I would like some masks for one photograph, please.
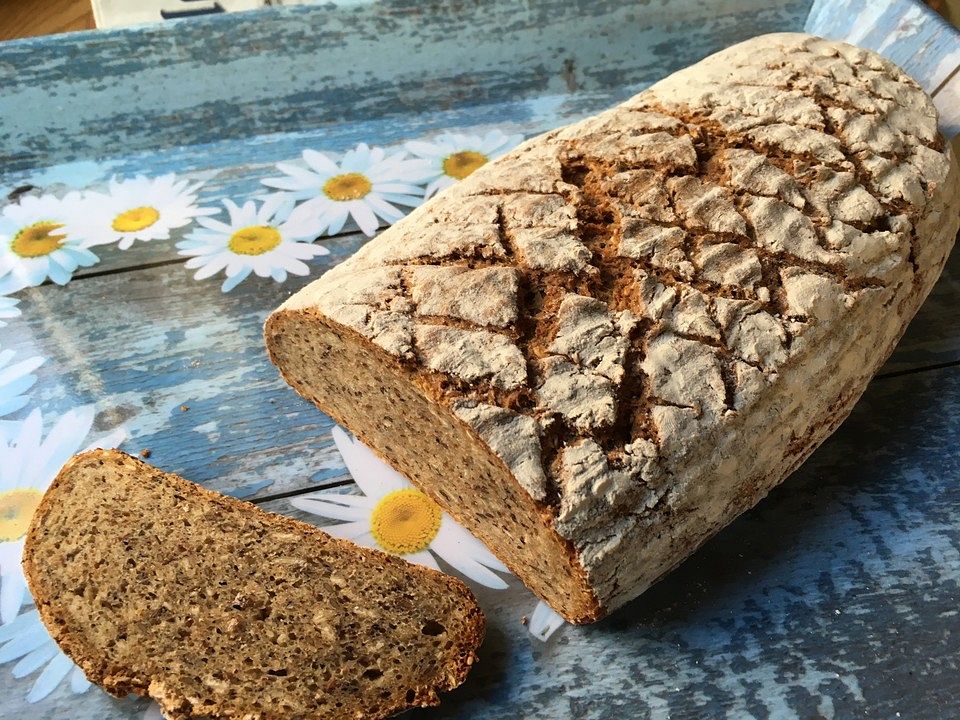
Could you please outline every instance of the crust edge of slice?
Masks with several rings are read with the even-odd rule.
[[[455,661],[441,668],[431,684],[412,687],[413,698],[408,691],[404,702],[386,704],[371,714],[361,715],[366,718],[384,718],[413,707],[425,707],[439,704],[438,693],[453,690],[464,682],[477,657],[477,650],[485,637],[486,619],[470,589],[459,579],[329,535],[317,527],[289,517],[261,510],[253,504],[208,490],[176,474],[163,471],[121,451],[94,449],[77,454],[68,460],[46,491],[33,516],[25,538],[22,562],[24,573],[42,622],[60,649],[78,665],[90,681],[116,697],[123,697],[131,693],[153,699],[159,703],[166,717],[180,720],[192,717],[192,707],[185,706],[183,696],[175,693],[168,698],[164,678],[141,678],[133,667],[125,673],[112,672],[97,650],[74,635],[55,607],[57,599],[44,596],[39,579],[46,571],[40,566],[38,553],[39,535],[52,507],[68,492],[74,474],[85,461],[96,459],[102,462],[133,463],[137,472],[154,473],[214,507],[231,507],[267,516],[267,522],[278,528],[290,530],[308,537],[319,537],[325,543],[332,543],[353,552],[373,555],[386,564],[401,564],[404,571],[414,575],[429,576],[445,585],[445,590],[459,597],[465,606],[464,614],[468,631],[457,639]],[[221,714],[216,717],[241,719],[241,715]],[[326,716],[314,714],[307,718],[321,718]]]
[[[299,395],[358,437],[372,452],[401,473],[490,548],[499,559],[535,594],[573,624],[585,624],[597,621],[607,613],[591,587],[572,543],[557,533],[552,520],[522,488],[503,459],[492,452],[476,432],[447,407],[431,399],[407,368],[364,336],[313,308],[291,308],[284,305],[274,310],[265,321],[263,334],[268,356],[286,383]],[[449,465],[450,472],[432,474],[407,456],[417,443],[389,442],[393,452],[387,452],[373,428],[382,425],[398,433],[402,418],[408,422],[418,413],[431,416],[430,428],[440,446],[458,447],[463,462]],[[320,393],[318,385],[336,383],[339,369],[361,367],[360,357],[349,357],[355,350],[365,354],[366,362],[375,366],[377,376],[387,381],[397,381],[395,389],[407,393],[403,400],[382,404],[353,407],[358,398],[362,405],[364,399],[349,391]],[[501,490],[510,494],[510,502],[501,506],[522,514],[528,522],[514,524],[514,533],[492,523],[481,522],[471,504],[459,500],[459,495],[469,496],[471,482],[480,482],[485,475],[495,479],[484,486],[487,491]],[[339,347],[326,358],[326,372],[295,375],[287,358],[290,350],[286,337],[308,327]],[[510,546],[510,539],[523,535],[527,539],[519,545],[541,548],[532,551]],[[532,570],[537,563],[550,562],[549,572]],[[397,417],[388,417],[387,407],[404,409]],[[542,552],[543,543],[552,546],[553,552]],[[442,487],[434,478],[443,476],[447,481]],[[507,522],[508,513],[502,513],[500,522]],[[457,477],[474,478],[460,482]],[[443,492],[456,494],[447,498]]]

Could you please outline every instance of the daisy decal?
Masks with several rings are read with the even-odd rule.
[[[563,617],[554,611],[543,601],[539,601],[532,614],[529,620],[528,627],[528,631],[536,638],[545,642],[559,629],[566,623]]]
[[[427,198],[465,178],[487,162],[503,154],[521,142],[522,135],[506,135],[498,130],[493,130],[483,136],[448,133],[436,137],[432,142],[422,141],[409,141],[405,146],[408,151],[429,163],[431,171],[425,193]]]
[[[69,675],[71,691],[78,694],[85,692],[91,685],[80,668],[60,650],[43,625],[35,608],[18,616],[10,623],[0,626],[0,663],[18,661],[11,670],[13,677],[21,679],[43,668],[27,696],[27,702],[34,703],[48,696]]]
[[[39,409],[33,410],[21,424],[0,442],[0,623],[7,624],[14,620],[21,606],[28,598],[27,588],[21,565],[24,538],[34,511],[38,505],[44,492],[66,461],[79,450],[100,447],[114,447],[126,437],[124,431],[118,430],[86,447],[84,442],[92,426],[95,414],[94,406],[87,406],[65,413],[42,440],[43,419]]]
[[[203,183],[189,183],[172,173],[155,178],[140,175],[128,180],[118,181],[115,177],[109,181],[107,193],[88,192],[84,194],[84,212],[78,225],[78,233],[84,237],[86,247],[119,242],[119,249],[128,250],[135,241],[169,240],[171,230],[185,226],[200,216],[211,214],[217,210],[198,208],[197,203],[197,192]]]
[[[10,283],[24,287],[41,285],[47,278],[63,286],[70,280],[74,271],[80,267],[89,267],[99,262],[99,258],[84,246],[82,236],[72,228],[80,213],[80,194],[73,191],[61,199],[51,195],[35,196],[23,196],[18,203],[9,204],[0,211],[0,278],[5,284]]]
[[[408,159],[404,151],[388,154],[384,149],[361,144],[346,153],[338,163],[321,153],[311,150],[302,151],[306,168],[287,163],[278,163],[277,167],[286,177],[263,179],[262,184],[281,190],[289,199],[304,200],[290,215],[290,222],[303,228],[305,233],[333,235],[340,232],[350,216],[366,236],[373,236],[379,227],[378,217],[389,224],[398,220],[406,213],[396,206],[415,207],[423,201],[422,183],[430,176],[431,170],[425,161]]]
[[[258,209],[252,200],[240,207],[228,200],[223,201],[230,217],[227,223],[210,218],[197,218],[201,228],[194,231],[183,241],[176,244],[180,255],[191,257],[184,266],[189,269],[197,269],[194,278],[201,281],[223,270],[227,276],[222,286],[222,292],[228,292],[252,273],[263,278],[270,277],[278,283],[285,282],[288,273],[303,276],[309,274],[309,267],[304,261],[330,253],[324,246],[312,244],[315,233],[303,231],[287,222],[292,203],[277,195],[269,197]]]
[[[28,402],[28,398],[25,394],[35,383],[37,379],[32,373],[45,362],[45,358],[37,356],[12,363],[16,353],[10,349],[0,351],[0,417],[6,416],[24,407]]]
[[[347,522],[322,528],[329,534],[402,557],[408,561],[440,570],[432,552],[465,576],[482,585],[496,589],[506,589],[507,583],[492,571],[509,573],[508,569],[479,541],[458,524],[431,499],[372,453],[368,448],[336,426],[332,435],[348,469],[364,495],[360,496],[323,492],[292,499],[291,504],[298,509],[323,517]]]

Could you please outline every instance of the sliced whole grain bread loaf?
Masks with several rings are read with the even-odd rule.
[[[284,304],[269,318],[264,331],[270,355],[288,382],[410,478],[480,538],[539,595],[572,622],[591,621],[634,597],[785,478],[840,424],[895,344],[938,276],[957,234],[960,193],[957,165],[937,128],[937,112],[925,92],[896,66],[870,51],[801,34],[774,34],[738,44],[672,76],[610,111],[530,140],[421,207]]]
[[[26,537],[23,566],[41,617],[54,639],[92,681],[118,697],[131,693],[153,697],[168,718],[272,719],[381,718],[406,708],[438,704],[438,694],[463,682],[484,634],[484,618],[469,590],[459,580],[332,537],[305,523],[265,512],[250,504],[217,494],[116,451],[95,450],[76,456],[65,466],[43,498]]]

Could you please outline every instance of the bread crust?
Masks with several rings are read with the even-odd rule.
[[[59,597],[48,594],[50,576],[56,577],[62,568],[52,567],[44,555],[48,546],[45,530],[50,513],[70,500],[71,486],[90,464],[126,466],[126,471],[139,475],[158,477],[192,502],[202,503],[211,514],[218,511],[241,512],[275,531],[294,533],[301,538],[306,548],[333,548],[344,554],[371,561],[383,568],[392,567],[407,576],[411,586],[433,586],[437,593],[454,597],[462,606],[465,626],[451,652],[452,662],[440,671],[433,682],[412,687],[400,702],[387,701],[372,712],[356,715],[365,718],[384,718],[408,708],[439,704],[438,693],[451,690],[460,685],[477,659],[476,651],[485,637],[485,618],[470,590],[456,578],[350,542],[331,537],[318,528],[289,517],[264,512],[252,504],[212,492],[172,474],[162,472],[118,450],[92,450],[75,456],[65,465],[44,495],[35,513],[26,537],[23,556],[24,572],[42,621],[58,645],[83,671],[88,679],[114,696],[123,697],[131,693],[152,698],[158,702],[166,717],[185,720],[201,710],[204,716],[249,720],[294,717],[280,710],[239,712],[233,708],[212,703],[199,707],[162,673],[150,677],[134,667],[117,667],[110,659],[106,648],[93,646],[70,625],[76,620],[64,614]],[[321,719],[340,715],[323,713],[295,716]],[[124,568],[104,568],[104,572],[124,572]],[[129,602],[137,602],[136,591],[132,591]],[[137,528],[131,527],[128,534],[136,534]],[[210,585],[218,579],[211,576]]]
[[[590,621],[636,596],[789,474],[839,425],[889,354],[941,271],[960,223],[960,175],[948,144],[938,135],[936,110],[924,91],[892,63],[869,51],[801,34],[780,33],[743,42],[673,75],[610,111],[530,140],[418,209],[286,302],[267,322],[265,333],[270,356],[293,387],[359,436],[480,536],[530,587],[572,622]],[[422,463],[407,454],[368,415],[391,414],[378,395],[404,382],[417,390],[404,396],[418,425],[409,443],[431,434],[430,422],[456,425],[462,448],[480,442],[508,473],[495,472],[496,500],[470,482],[461,449],[447,442],[442,463]],[[335,334],[375,359],[367,376],[340,365],[329,340]],[[510,541],[519,531],[534,537],[553,564]],[[322,364],[313,354],[313,343],[324,348]]]

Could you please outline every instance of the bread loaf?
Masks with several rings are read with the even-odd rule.
[[[54,639],[92,681],[120,698],[130,692],[155,698],[167,718],[215,717],[223,720],[381,718],[408,707],[438,703],[437,693],[462,683],[483,637],[485,621],[469,590],[455,578],[331,537],[310,525],[259,510],[256,506],[216,494],[115,451],[91,451],[71,459],[47,491],[32,521],[25,543],[24,569],[41,617]]]
[[[938,276],[958,230],[958,169],[937,129],[937,112],[925,92],[892,63],[869,51],[800,34],[775,34],[752,39],[705,59],[603,114],[532,139],[420,208],[288,301],[267,319],[265,335],[271,357],[289,383],[411,479],[481,539],[540,596],[572,622],[591,622],[636,596],[786,477],[841,423],[892,349]]]

